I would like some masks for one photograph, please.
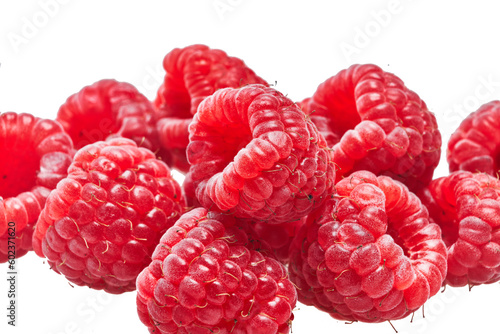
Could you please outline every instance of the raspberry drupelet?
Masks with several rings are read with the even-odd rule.
[[[211,212],[203,208],[196,208],[183,215],[162,237],[153,255],[151,264],[141,272],[137,280],[137,306],[140,319],[149,329],[150,333],[168,334],[172,333],[227,334],[232,333],[265,334],[288,334],[293,316],[292,312],[297,300],[296,289],[287,277],[286,268],[272,257],[271,252],[266,249],[265,243],[255,240],[245,227],[235,217]]]
[[[428,212],[415,194],[411,193],[405,185],[386,176],[377,176],[367,171],[357,171],[336,184],[337,193],[319,209],[310,214],[290,246],[289,278],[298,286],[299,302],[314,306],[339,320],[371,322],[379,322],[404,318],[416,310],[440,290],[447,271],[447,254],[439,226],[428,221]]]
[[[319,85],[312,97],[306,99],[300,103],[304,111],[316,125],[334,151],[334,160],[337,167],[337,181],[357,170],[368,170],[378,175],[387,175],[404,183],[410,190],[414,191],[428,184],[432,179],[433,173],[439,162],[441,147],[441,135],[438,128],[435,116],[427,109],[426,105],[417,94],[406,87],[401,79],[391,73],[386,72],[374,64],[356,64],[340,72]]]
[[[43,119],[24,113],[7,112],[0,114],[0,154],[1,158],[0,167],[0,263],[7,262],[9,253],[19,259],[32,249],[32,237],[34,226],[43,207],[50,191],[56,187],[57,182],[66,176],[74,151],[71,139],[63,130],[60,124],[52,120]],[[9,236],[15,239],[9,241]]]
[[[433,180],[429,185],[419,193],[422,203],[426,205],[430,214],[430,219],[441,226],[444,241],[448,250],[448,272],[444,283],[456,287],[495,283],[500,280],[500,181],[496,178],[484,173],[473,173],[465,171],[456,171],[447,176]]]
[[[189,165],[186,159],[186,148],[189,141],[188,127],[202,100],[219,89],[228,87],[237,88],[250,84],[259,84],[268,85],[265,81],[254,73],[241,59],[229,56],[222,50],[212,49],[205,45],[197,44],[174,49],[165,56],[163,63],[166,74],[163,82],[159,89],[154,104],[158,108],[161,119],[156,123],[162,146],[174,155],[174,167],[187,172]]]
[[[239,89],[229,88],[221,89],[201,102],[189,128],[190,135],[187,155],[191,166],[187,177],[200,204],[204,207],[216,211],[231,213],[240,218],[249,218],[272,223],[292,222],[305,216],[320,205],[332,190],[335,176],[332,154],[324,139],[315,126],[293,102],[275,89],[259,85],[249,85]]]
[[[56,189],[51,192],[37,223],[33,239],[34,250],[39,256],[47,258],[52,269],[77,285],[103,290],[115,294],[134,290],[137,276],[151,261],[151,256],[161,236],[182,215],[185,204],[179,184],[172,178],[168,166],[147,149],[138,147],[134,141],[124,138],[112,138],[105,141],[101,141],[85,146],[76,153],[73,162],[68,170],[68,176],[59,182]]]

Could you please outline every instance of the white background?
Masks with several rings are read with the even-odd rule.
[[[230,55],[241,58],[258,74],[269,82],[277,82],[276,88],[297,101],[311,95],[322,81],[354,63],[374,63],[402,78],[408,87],[418,93],[437,117],[444,143],[463,118],[481,104],[500,97],[500,61],[498,5],[492,5],[495,1],[461,1],[401,0],[331,1],[268,1],[260,0],[150,1],[44,0],[1,1],[0,8],[0,112],[11,111],[31,113],[44,118],[55,118],[58,108],[67,97],[87,85],[106,77],[133,83],[152,100],[164,74],[161,66],[164,55],[174,48],[200,43],[224,50]],[[82,334],[121,333],[147,333],[136,314],[135,292],[117,296],[80,287],[71,287],[64,278],[51,271],[43,259],[30,254],[18,260],[18,328],[7,327],[7,303],[6,264],[0,265],[0,333]],[[425,304],[425,319],[419,310],[411,323],[409,318],[392,323],[400,333],[498,332],[499,284],[459,289],[448,288]],[[394,333],[389,324],[347,324],[335,320],[311,307],[297,305],[292,333]],[[434,176],[445,176],[448,167],[444,158]]]

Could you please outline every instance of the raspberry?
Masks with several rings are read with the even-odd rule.
[[[264,241],[277,259],[282,263],[288,263],[289,259],[289,251],[290,245],[297,232],[304,223],[306,218],[305,216],[302,219],[291,222],[278,224],[269,224],[264,222],[251,220],[247,222],[248,226],[256,237],[260,240]]]
[[[187,174],[184,179],[183,184],[182,182],[182,187],[188,208],[202,207],[201,206],[201,205],[196,197],[194,184],[191,178],[191,174]]]
[[[253,333],[258,334],[289,333],[293,316],[292,312],[297,300],[296,290],[292,283],[288,280],[285,267],[276,260],[269,256],[264,244],[253,239],[234,217],[210,212],[203,208],[196,208],[182,216],[162,237],[153,254],[151,264],[140,273],[137,280],[137,306],[140,319],[149,329],[150,333]]]
[[[151,261],[150,257],[161,236],[175,221],[182,213],[184,202],[179,184],[171,177],[168,166],[156,158],[150,150],[138,147],[134,141],[124,138],[111,138],[104,142],[100,141],[86,146],[77,152],[71,165],[68,170],[68,176],[57,184],[57,188],[50,193],[45,206],[36,225],[33,241],[34,250],[39,256],[47,258],[52,269],[77,285],[100,289],[116,294],[134,290],[136,277]]]
[[[374,64],[353,65],[321,83],[312,97],[301,102],[304,110],[324,136],[328,144],[334,151],[334,160],[338,167],[336,176],[338,180],[357,170],[368,170],[378,175],[387,175],[404,183],[412,190],[417,190],[430,182],[434,171],[439,162],[441,145],[441,136],[438,130],[436,119],[416,93],[408,89],[401,80],[393,74],[385,72]]]
[[[171,152],[175,159],[174,166],[180,170],[186,171],[190,168],[186,158],[186,148],[188,144],[188,127],[201,101],[219,89],[228,87],[236,88],[251,84],[267,84],[264,80],[256,75],[240,58],[230,57],[222,50],[212,49],[204,45],[192,45],[187,47],[174,49],[165,56],[163,63],[166,73],[164,81],[157,94],[155,104],[164,118],[157,125],[162,145]]]
[[[476,111],[467,116],[456,130],[451,136],[448,142],[447,151],[447,157],[450,172],[461,170],[473,172],[484,172],[489,174],[495,176],[500,168],[500,134],[498,130],[500,127],[500,101],[492,101],[483,105]]]
[[[474,174],[466,171],[456,171],[448,176],[439,178],[432,181],[427,188],[423,189],[419,194],[422,201],[428,208],[431,220],[440,225],[442,230],[443,238],[448,250],[448,273],[444,284],[458,287],[493,283],[500,281],[500,209],[500,181],[490,175],[483,173]]]
[[[28,114],[19,114],[12,112],[0,113],[0,176],[1,180],[0,187],[0,263],[7,262],[10,247],[13,242],[9,243],[9,233],[14,232],[10,227],[15,228],[15,257],[20,258],[33,248],[31,240],[34,226],[43,207],[50,190],[54,188],[59,180],[65,177],[74,152],[71,140],[58,123],[51,120],[38,118]]]
[[[429,222],[428,213],[415,194],[411,193],[405,185],[386,176],[377,176],[367,171],[357,171],[336,184],[337,194],[328,199],[321,208],[310,214],[290,246],[289,278],[298,286],[299,302],[314,306],[330,314],[333,318],[350,321],[377,322],[402,318],[413,312],[439,291],[447,271],[446,250],[438,225]]]
[[[161,147],[171,155],[171,166],[181,172],[186,173],[189,169],[190,166],[186,157],[186,148],[189,142],[189,138],[188,127],[192,120],[191,115],[188,119],[184,119],[171,117],[164,117],[157,121],[157,130],[159,137]]]
[[[140,146],[155,152],[168,164],[173,163],[169,152],[160,149],[160,145],[156,128],[157,115],[153,104],[131,84],[110,79],[103,79],[83,88],[78,92],[70,96],[60,108],[57,115],[57,119],[63,126],[65,130],[71,137],[75,144],[75,148],[79,149],[89,144],[106,139],[110,135],[117,135],[132,139]]]
[[[212,210],[234,214],[238,217],[255,219],[272,223],[290,222],[299,219],[321,204],[326,196],[331,191],[335,177],[331,152],[327,147],[324,139],[312,122],[308,120],[297,105],[274,89],[260,85],[249,85],[238,89],[229,88],[221,89],[204,100],[200,105],[189,128],[190,134],[187,156],[191,166],[188,176],[199,201],[203,206]]]

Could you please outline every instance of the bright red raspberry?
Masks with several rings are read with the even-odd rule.
[[[187,156],[191,165],[188,176],[193,184],[197,199],[206,208],[220,212],[233,213],[238,217],[255,219],[273,223],[291,222],[299,219],[321,204],[332,190],[335,174],[332,162],[332,154],[325,141],[312,122],[307,119],[299,107],[275,89],[259,85],[249,85],[238,89],[229,88],[221,89],[204,100],[200,105],[189,128],[190,134]]]
[[[264,80],[256,75],[241,59],[228,56],[223,50],[212,49],[205,45],[197,45],[174,49],[165,56],[163,66],[166,71],[164,81],[157,94],[155,104],[164,119],[158,122],[157,126],[162,146],[174,154],[174,167],[186,171],[190,168],[186,158],[186,150],[189,135],[188,127],[201,101],[219,89],[228,87],[237,88],[250,84],[267,84]]]
[[[483,105],[476,111],[467,116],[451,136],[448,142],[447,151],[447,157],[450,172],[461,170],[473,172],[484,172],[497,177],[500,166],[500,130],[500,101],[492,101]]]
[[[427,188],[423,189],[419,194],[423,204],[427,206],[430,216],[430,220],[440,225],[444,241],[448,250],[448,273],[444,284],[458,287],[492,283],[500,281],[500,180],[484,173],[475,174],[465,171],[456,171],[448,176],[439,178],[432,181]]]
[[[408,89],[401,80],[393,74],[385,72],[376,65],[366,64],[364,65],[353,65],[320,84],[313,96],[301,102],[305,113],[310,117],[334,151],[334,160],[337,166],[337,181],[357,170],[368,170],[378,175],[387,175],[406,184],[413,191],[429,183],[440,159],[441,137],[435,117],[416,93]]]
[[[272,257],[262,242],[253,239],[234,217],[210,212],[202,208],[196,208],[182,216],[162,237],[153,255],[151,264],[141,272],[137,280],[137,306],[140,319],[149,329],[150,333],[218,333],[222,334],[237,333],[259,334],[290,333],[290,324],[293,318],[292,312],[297,300],[297,291],[288,278],[285,267]]]
[[[292,244],[289,265],[290,278],[298,287],[299,302],[309,305],[313,305],[339,320],[377,322],[402,318],[412,313],[440,290],[447,271],[446,247],[441,237],[441,231],[438,225],[429,222],[427,209],[423,206],[417,196],[409,191],[407,187],[387,176],[377,176],[367,171],[357,171],[336,184],[337,194],[325,202],[321,208],[310,214]]]
[[[179,184],[172,178],[168,166],[163,162],[155,158],[154,153],[147,149],[138,147],[132,140],[124,138],[112,138],[105,141],[101,141],[85,146],[77,152],[71,165],[68,170],[68,176],[57,184],[57,188],[50,193],[44,209],[40,215],[33,237],[33,247],[39,256],[46,257],[53,270],[65,276],[70,281],[78,285],[104,290],[116,294],[134,290],[136,277],[151,261],[151,256],[161,236],[182,215],[185,204]]]
[[[71,137],[77,149],[94,142],[104,140],[110,135],[117,135],[134,140],[139,146],[149,149],[157,154],[170,166],[172,158],[169,152],[161,150],[156,125],[158,115],[152,103],[131,84],[110,79],[103,79],[83,88],[78,92],[70,96],[60,108],[57,115],[57,121],[61,123],[66,131]]]
[[[19,114],[12,112],[0,113],[0,225],[0,264],[8,260],[9,250],[15,250],[15,257],[19,258],[32,249],[32,237],[34,226],[43,207],[50,190],[55,188],[58,181],[65,177],[74,153],[72,142],[70,138],[64,131],[60,124],[52,120],[42,119],[29,114]],[[9,235],[14,238],[9,241]],[[14,244],[15,248],[9,247]]]
[[[189,169],[190,166],[187,160],[186,153],[186,149],[189,142],[189,136],[188,127],[192,120],[191,115],[189,118],[185,119],[170,117],[161,118],[157,123],[157,130],[161,146],[163,150],[169,152],[171,161],[171,166],[181,172],[186,173]]]

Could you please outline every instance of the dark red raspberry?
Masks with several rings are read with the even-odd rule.
[[[189,128],[190,134],[187,156],[191,165],[188,176],[193,184],[197,198],[204,207],[221,212],[234,213],[237,217],[257,219],[271,223],[291,222],[301,218],[320,205],[331,191],[335,176],[331,151],[326,145],[325,141],[312,122],[307,119],[299,107],[286,97],[274,89],[260,85],[249,85],[240,89],[227,88],[219,90],[204,100],[200,105]]]
[[[429,222],[427,209],[423,206],[417,196],[401,183],[386,176],[377,176],[367,171],[357,171],[336,184],[338,193],[324,203],[322,207],[309,215],[307,220],[292,243],[289,268],[290,278],[298,287],[299,302],[309,305],[313,305],[337,319],[351,321],[376,322],[403,318],[417,309],[440,290],[447,271],[446,247],[441,237],[441,231],[438,225]]]
[[[147,149],[138,147],[132,140],[124,138],[113,138],[85,146],[77,152],[71,165],[68,170],[68,176],[57,184],[57,188],[50,193],[44,209],[40,215],[33,237],[33,247],[39,256],[46,257],[53,270],[65,276],[70,281],[78,285],[104,290],[111,293],[120,293],[134,290],[136,277],[151,262],[151,256],[161,236],[179,217],[183,212],[184,202],[179,184],[172,178],[168,166],[163,162],[155,158],[154,153]]]
[[[363,65],[353,65],[323,82],[311,98],[301,102],[305,113],[308,114],[334,151],[334,160],[337,166],[337,181],[356,170],[368,170],[378,175],[387,175],[404,183],[411,189],[415,190],[429,183],[440,159],[441,137],[435,117],[416,93],[408,89],[401,80],[393,74],[385,72],[376,65],[367,64]]]
[[[52,120],[41,119],[29,114],[17,114],[12,111],[0,114],[0,226],[0,263],[6,262],[9,254],[8,250],[14,250],[10,246],[15,245],[15,258],[19,258],[32,249],[32,237],[34,226],[43,207],[50,190],[55,188],[58,181],[66,176],[74,152],[71,139],[64,131],[60,124]],[[14,237],[9,244],[9,236]]]
[[[427,188],[423,189],[419,194],[423,204],[427,206],[430,214],[430,220],[440,225],[444,241],[448,249],[448,273],[444,283],[453,286],[470,286],[482,284],[488,284],[500,281],[500,181],[492,176],[482,173],[475,174],[464,171],[457,171],[448,176],[439,178],[432,181]]]
[[[182,216],[163,236],[153,255],[151,264],[141,272],[137,280],[137,306],[140,319],[149,329],[150,333],[213,333],[286,334],[290,332],[290,324],[293,318],[292,312],[297,300],[296,289],[288,279],[285,267],[276,260],[271,257],[264,244],[253,239],[234,217],[210,212],[202,208],[196,208]]]
[[[256,75],[241,59],[228,56],[223,50],[211,49],[205,45],[192,45],[187,47],[174,49],[165,56],[163,66],[166,71],[165,79],[157,94],[155,104],[164,119],[159,122],[157,126],[162,146],[173,153],[175,167],[181,170],[187,171],[189,167],[187,163],[185,151],[188,143],[188,126],[200,103],[204,98],[212,94],[219,89],[228,87],[237,88],[250,84],[267,84],[264,80]]]
[[[256,238],[265,242],[278,260],[285,264],[289,262],[289,252],[290,244],[300,228],[304,224],[306,217],[303,218],[292,222],[277,224],[269,224],[265,222],[252,220],[247,222],[248,226]]]
[[[182,183],[182,187],[188,208],[192,208],[201,207],[201,205],[196,197],[195,188],[194,184],[191,178],[191,174],[187,174],[184,179]]]
[[[448,142],[447,151],[447,157],[450,172],[461,170],[473,172],[484,172],[497,177],[500,166],[500,130],[500,101],[492,101],[483,105],[476,111],[467,116],[451,136]]]
[[[103,79],[83,88],[78,92],[70,96],[60,108],[57,115],[57,119],[63,126],[65,130],[71,137],[77,150],[88,144],[106,139],[110,135],[117,135],[134,140],[139,146],[149,149],[157,154],[168,164],[173,163],[169,152],[160,149],[158,134],[156,130],[156,123],[158,116],[152,103],[131,84],[110,79]]]

